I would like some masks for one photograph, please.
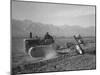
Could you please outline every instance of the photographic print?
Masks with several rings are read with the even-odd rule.
[[[12,75],[25,74],[32,74],[37,73],[54,72],[72,71],[87,70],[92,70],[96,69],[96,6],[94,5],[85,5],[77,4],[57,3],[42,2],[28,1],[17,1],[12,0],[11,3],[11,73]]]

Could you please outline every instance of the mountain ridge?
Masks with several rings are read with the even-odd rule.
[[[37,36],[41,36],[45,35],[46,32],[48,32],[52,35],[57,36],[72,36],[78,34],[80,34],[84,36],[95,36],[95,26],[88,27],[84,27],[86,28],[77,25],[75,26],[64,25],[59,27],[60,26],[56,26],[51,24],[45,24],[37,22],[33,22],[30,20],[20,20],[12,19],[11,23],[12,31],[12,36],[15,37],[22,37],[29,36],[29,34],[27,33],[32,32],[34,36],[39,35]]]

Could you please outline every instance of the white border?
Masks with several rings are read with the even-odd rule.
[[[10,0],[0,0],[0,75],[9,75],[10,73],[9,74],[10,70]],[[88,75],[99,75],[100,69],[100,57],[99,59],[100,55],[100,46],[99,48],[100,42],[99,44],[100,38],[100,33],[99,35],[100,31],[100,24],[99,26],[100,22],[100,0],[26,0],[29,1],[36,1],[49,2],[64,3],[78,4],[82,4],[95,5],[97,6],[97,19],[96,17],[97,21],[97,25],[96,23],[97,27],[97,31],[96,29],[97,33],[97,70],[90,70],[78,71],[62,72],[45,73],[39,73],[42,75],[67,75],[65,74],[69,75],[67,74],[72,75],[76,75],[74,74],[81,75],[79,74],[83,75],[86,74],[86,75],[90,74]],[[33,74],[36,75],[38,74]]]

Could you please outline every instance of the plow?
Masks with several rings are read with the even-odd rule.
[[[46,53],[50,54],[48,53],[53,52],[51,53],[55,52],[55,54],[58,53],[67,53],[72,49],[69,47],[68,49],[68,46],[70,46],[72,45],[68,45],[69,43],[67,45],[66,44],[67,48],[59,48],[61,47],[57,48],[55,48],[52,46],[56,43],[55,42],[52,36],[48,34],[48,31],[43,39],[37,38],[33,39],[35,38],[32,38],[32,33],[30,33],[30,38],[29,39],[25,39],[25,52],[32,57],[37,57],[35,58],[40,57],[44,57],[48,54]],[[85,45],[85,44],[81,36],[79,35],[80,36],[76,36],[74,35],[73,37],[75,41],[74,48],[78,54],[84,54],[84,52],[81,46],[81,44],[84,45]]]

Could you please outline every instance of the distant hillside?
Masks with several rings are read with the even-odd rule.
[[[18,20],[12,19],[12,26],[11,24],[12,30],[12,36],[15,37],[25,37],[30,35],[28,34],[30,31],[33,32],[34,37],[36,35],[42,36],[47,32],[48,32],[53,35],[56,36],[67,36],[65,37],[69,36],[72,36],[76,34],[80,34],[84,36],[95,36],[95,27],[89,27],[85,28],[77,26],[72,26],[66,25],[60,26],[60,27],[48,24],[45,24],[33,22],[29,20]]]

